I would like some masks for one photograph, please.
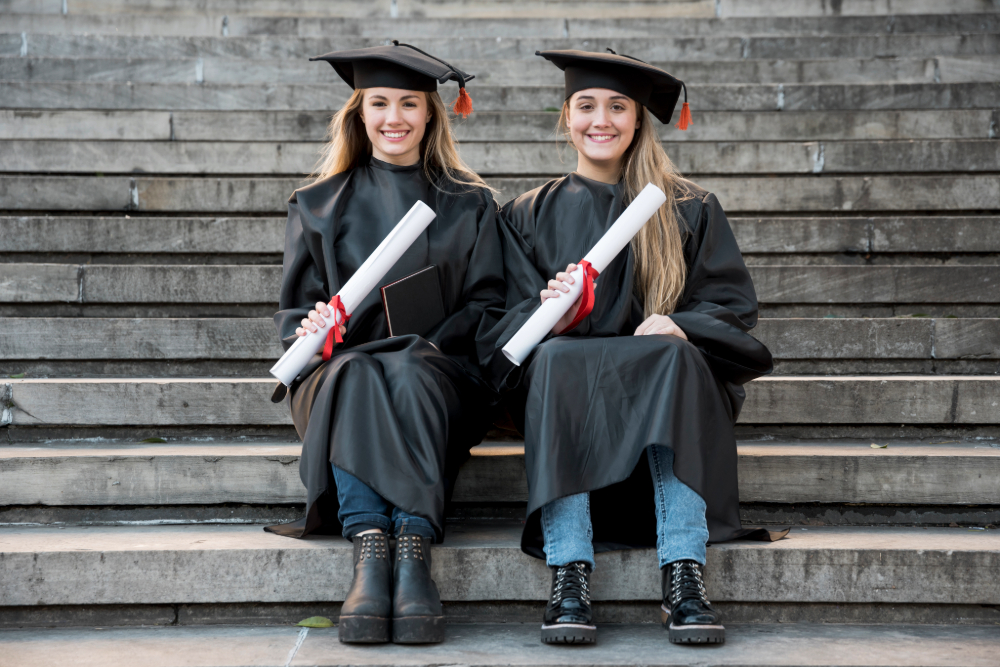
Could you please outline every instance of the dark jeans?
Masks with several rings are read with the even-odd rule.
[[[435,538],[435,532],[429,521],[421,517],[412,515],[393,507],[375,491],[355,476],[332,465],[340,507],[338,516],[343,528],[343,536],[349,540],[359,533],[370,529],[380,529],[385,533],[419,535],[433,542]]]

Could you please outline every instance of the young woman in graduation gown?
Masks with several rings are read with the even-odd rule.
[[[492,345],[482,349],[483,360],[524,436],[529,495],[522,550],[546,560],[553,573],[551,597],[544,616],[541,640],[551,643],[589,643],[597,639],[589,600],[595,551],[656,544],[662,576],[662,617],[673,642],[722,642],[725,628],[705,596],[703,577],[707,542],[746,536],[739,517],[734,424],[744,398],[742,384],[772,370],[769,350],[747,333],[757,322],[757,302],[752,282],[718,198],[678,175],[660,144],[652,117],[668,123],[684,85],[665,72],[630,57],[575,51],[549,51],[540,54],[565,71],[566,88],[560,126],[578,153],[578,170],[515,198],[501,210],[508,311],[495,327]],[[579,301],[519,368],[505,359],[500,350],[544,299],[562,297],[578,263],[648,182],[664,190],[668,201],[595,281],[593,310],[579,314]],[[680,125],[689,113],[685,102]]]
[[[424,335],[390,336],[379,290],[375,290],[355,309],[345,327],[327,334],[338,341],[327,359],[318,355],[290,387],[290,405],[295,427],[303,442],[300,476],[308,491],[305,520],[267,530],[296,538],[312,532],[341,532],[354,546],[354,578],[340,615],[339,638],[345,642],[425,643],[443,640],[444,621],[437,589],[430,576],[430,545],[443,539],[444,507],[459,467],[484,434],[495,393],[479,377],[475,338],[484,309],[503,305],[502,259],[496,221],[497,206],[487,185],[460,161],[450,132],[447,111],[436,90],[438,81],[456,80],[461,88],[456,112],[472,112],[464,82],[471,77],[414,48],[397,44],[321,55],[355,91],[331,121],[331,135],[315,182],[296,191],[289,199],[282,282],[275,323],[285,347],[308,332],[323,331],[329,301],[419,199],[438,215],[385,277],[385,285],[432,265],[437,267],[445,318]],[[397,546],[390,552],[389,535],[395,536]]]

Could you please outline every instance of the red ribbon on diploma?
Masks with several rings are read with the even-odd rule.
[[[340,313],[341,317],[339,324],[334,323],[327,336],[322,353],[322,360],[327,361],[331,358],[334,342],[339,343],[343,343],[343,339],[338,326],[345,324],[351,317],[347,314],[344,306],[340,299],[339,295],[335,295],[328,304],[330,308]]]
[[[569,331],[576,327],[592,310],[595,304],[594,287],[594,280],[599,277],[599,273],[587,260],[580,260],[579,265],[583,270],[583,277],[585,282],[579,308],[576,315],[573,320],[562,333]]]

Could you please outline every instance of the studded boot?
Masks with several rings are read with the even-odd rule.
[[[397,537],[394,576],[395,582],[392,607],[392,642],[405,644],[438,643],[444,640],[445,622],[438,589],[431,577],[431,557],[429,540],[419,535],[404,534]]]
[[[661,569],[661,587],[662,591],[661,620],[668,632],[670,643],[723,643],[725,639],[725,630],[719,613],[712,608],[707,598],[701,565],[694,560],[682,560],[669,564]]]
[[[385,643],[389,641],[392,609],[392,573],[387,535],[380,533],[368,533],[354,536],[354,576],[349,592],[342,606],[338,625],[340,641],[346,643]]]
[[[597,630],[593,622],[589,584],[590,566],[582,562],[575,562],[567,565],[551,568],[553,573],[550,597],[544,616],[541,632],[542,643],[587,644],[595,643]]]

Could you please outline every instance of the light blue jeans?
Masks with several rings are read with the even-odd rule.
[[[338,517],[343,527],[342,535],[353,542],[353,537],[360,532],[377,528],[384,532],[399,535],[409,533],[419,535],[433,542],[435,538],[435,532],[429,521],[425,518],[409,514],[393,507],[375,491],[355,476],[332,465],[340,507]]]
[[[679,560],[691,559],[703,565],[706,561],[706,546],[709,536],[706,517],[706,503],[696,492],[676,478],[673,471],[674,452],[665,446],[653,445],[646,450],[654,485],[655,509],[657,524],[657,552],[660,567]],[[558,499],[543,506],[541,510],[541,521],[547,565],[551,567],[566,565],[573,562],[584,562],[595,567],[589,493],[581,493]]]

